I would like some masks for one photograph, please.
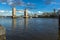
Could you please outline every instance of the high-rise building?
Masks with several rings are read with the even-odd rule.
[[[58,14],[60,15],[60,10],[58,10]]]
[[[56,15],[56,9],[53,9],[54,13],[53,11],[55,17]]]

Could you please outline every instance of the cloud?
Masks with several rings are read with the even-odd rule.
[[[35,6],[35,4],[33,3],[28,2],[26,5],[27,6]]]
[[[43,12],[41,11],[37,11],[38,16],[39,15],[42,15]]]
[[[4,1],[2,4],[6,4]]]
[[[54,0],[44,0],[45,4],[49,5],[50,4],[60,5],[60,4],[59,0],[58,2]]]
[[[3,4],[7,4],[12,7],[19,6],[36,6],[34,4],[29,2],[27,3],[21,0],[1,0],[2,5]]]
[[[40,13],[40,15],[44,12],[40,11],[28,11],[29,14],[35,14],[35,13],[39,15]]]
[[[11,5],[14,3],[12,2],[7,3],[10,5]]]
[[[11,16],[12,15],[12,11],[4,10],[0,10],[0,15],[3,16]]]
[[[3,4],[7,4],[13,7],[18,6],[23,6],[25,3],[23,1],[19,0],[0,0],[0,3]]]
[[[24,5],[24,2],[20,0],[7,0],[8,5],[13,6],[11,7],[18,6]]]
[[[54,0],[43,0],[47,6],[48,5],[52,3],[51,2]]]
[[[57,10],[60,10],[60,8],[57,8]]]
[[[17,12],[19,13],[23,13],[25,12],[19,11]]]
[[[58,2],[51,2],[51,4],[60,5],[60,3]]]
[[[17,11],[15,12],[24,13],[24,10],[19,10],[21,11]],[[28,13],[33,13],[33,12],[28,10]]]
[[[2,10],[0,10],[0,13],[11,13],[13,11]]]
[[[28,11],[28,13],[34,13],[32,11]]]
[[[0,10],[0,13],[3,13],[4,11],[5,10]]]
[[[3,4],[7,4],[6,1],[8,0],[0,0],[0,3]]]
[[[38,13],[42,13],[44,12],[38,11]]]
[[[7,16],[12,15],[12,11],[8,10],[0,10],[0,15],[4,15]],[[35,14],[35,13],[39,15],[40,15],[44,12],[40,11],[29,11],[28,9],[28,13],[31,14]],[[24,10],[20,11],[16,11],[17,16],[18,15],[22,13],[23,14],[24,14]]]

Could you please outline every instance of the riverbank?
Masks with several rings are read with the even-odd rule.
[[[0,25],[0,40],[6,40],[6,31],[4,27]]]
[[[58,40],[60,40],[60,29],[58,32]]]
[[[30,18],[59,18],[57,17],[27,17]],[[0,16],[0,18],[5,17],[9,17],[13,18],[14,17],[10,16]],[[17,16],[15,17],[14,18],[25,18],[26,17]]]

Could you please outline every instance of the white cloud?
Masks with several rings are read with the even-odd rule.
[[[0,10],[0,13],[5,13],[6,12],[11,13],[13,11],[2,10]]]
[[[23,13],[25,12],[19,11],[19,13]]]
[[[19,11],[16,12],[23,13],[24,13],[24,10],[21,10]],[[28,10],[28,13],[33,13],[33,12]]]
[[[14,3],[12,2],[7,3],[10,5],[11,5]]]
[[[0,10],[0,13],[4,13],[5,11],[4,10]]]
[[[0,10],[0,14],[6,16],[12,15],[12,11],[4,10]],[[28,9],[28,13],[31,14],[38,13],[36,14],[40,15],[44,12],[40,11],[34,11],[36,12],[30,11]],[[18,12],[24,14],[24,10],[20,11],[16,11]],[[18,13],[17,15],[19,15]]]
[[[24,2],[20,0],[7,0],[8,5],[13,6],[11,7],[17,6],[21,6],[19,5],[23,6],[24,4]]]
[[[8,11],[11,13],[13,11]]]
[[[2,4],[6,4],[4,1]]]
[[[57,10],[60,10],[60,8],[57,8]]]
[[[7,2],[10,2],[14,0],[12,0],[7,0]]]
[[[16,12],[20,13],[24,13],[24,10],[17,10]]]
[[[38,15],[42,15],[43,12],[41,11],[37,11]]]
[[[34,13],[32,11],[28,11],[28,13]]]
[[[0,10],[0,15],[3,16],[11,16],[12,15],[12,11],[4,10]]]
[[[44,12],[38,11],[38,13],[42,13]]]
[[[12,11],[2,10],[0,10],[0,15],[5,16],[7,16],[12,15]]]
[[[32,12],[34,11],[28,11],[29,14],[33,14],[37,13],[39,15],[40,13],[40,16],[43,12],[42,11],[38,11]]]

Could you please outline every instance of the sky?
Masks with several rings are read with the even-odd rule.
[[[27,12],[30,14],[39,13],[37,14],[42,14],[44,12],[53,12],[53,9],[59,10],[60,8],[60,0],[0,0],[0,16],[4,15],[2,16],[6,15],[4,16],[11,16],[12,14],[12,8],[14,7],[18,10],[25,10],[23,9],[28,8],[29,11]],[[24,13],[22,12],[16,12],[16,15],[20,15]]]

